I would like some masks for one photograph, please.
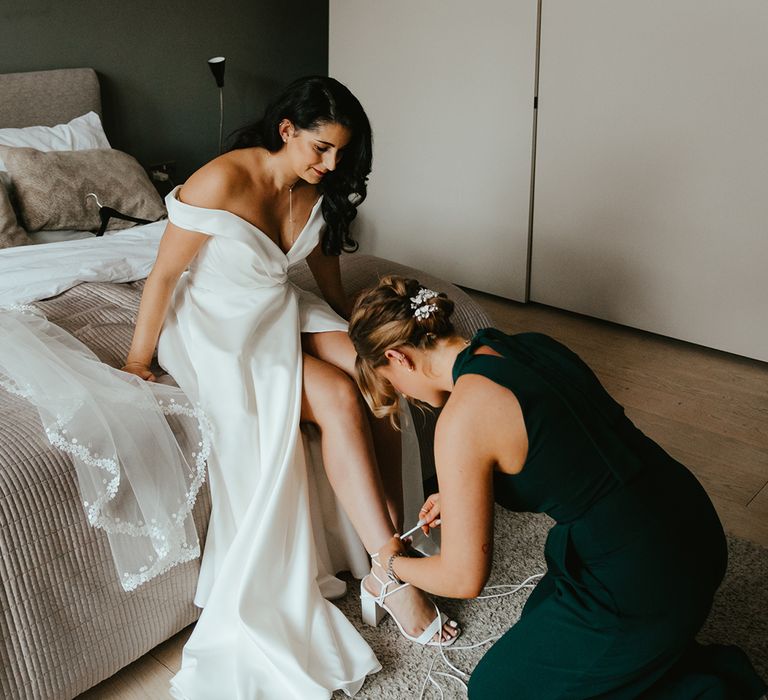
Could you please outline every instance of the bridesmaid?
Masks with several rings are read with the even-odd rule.
[[[450,321],[453,303],[409,278],[387,277],[357,300],[348,330],[357,351],[357,380],[374,414],[395,419],[398,394],[443,409],[436,428],[435,450],[440,492],[426,501],[422,515],[428,527],[442,523],[442,553],[424,560],[403,556],[395,539],[377,552],[393,581],[404,581],[442,597],[475,598],[487,583],[492,561],[494,500],[508,510],[545,512],[556,521],[544,546],[548,570],[527,601],[520,620],[489,650],[470,677],[470,700],[584,698],[732,699],[756,700],[767,691],[745,654],[735,646],[702,646],[693,640],[708,614],[727,565],[726,539],[712,503],[694,476],[636,428],[590,370],[573,352],[553,339],[537,333],[505,334],[492,328],[479,330],[470,341],[457,335]]]

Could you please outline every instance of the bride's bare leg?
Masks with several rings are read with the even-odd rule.
[[[403,532],[403,496],[401,436],[392,426],[389,420],[375,418],[366,407],[365,412],[369,420],[375,453],[384,494],[392,522],[395,526],[397,532]],[[356,355],[354,348],[347,334],[342,332],[326,332],[314,334],[305,334],[302,338],[305,351],[317,358],[329,363],[340,369],[353,379],[356,377],[354,367]]]
[[[301,419],[314,423],[321,429],[322,455],[329,481],[367,550],[374,553],[396,533],[384,500],[382,484],[373,454],[371,431],[365,416],[359,394],[349,378],[332,365],[304,354],[304,391]]]
[[[402,467],[402,449],[400,433],[393,428],[389,419],[379,419],[372,415],[366,406],[366,412],[370,425],[385,498],[391,519],[399,533],[403,533],[403,490]]]
[[[375,552],[396,532],[384,499],[382,484],[378,473],[370,428],[360,394],[352,380],[342,370],[305,353],[302,407],[302,420],[313,422],[320,428],[323,459],[327,475],[336,495],[368,551]],[[392,595],[388,602],[406,631],[413,636],[420,634],[434,619],[434,608],[423,592],[414,587],[408,587]],[[447,640],[457,632],[447,622],[443,629],[443,639]],[[377,576],[383,580],[386,574],[378,567],[374,567]],[[377,594],[378,590],[373,587],[374,582],[369,584],[372,593]]]

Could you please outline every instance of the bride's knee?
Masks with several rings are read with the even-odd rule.
[[[338,377],[334,383],[333,392],[333,405],[335,412],[347,419],[362,417],[364,413],[362,397],[354,380],[340,371]]]
[[[332,378],[324,382],[319,394],[315,412],[320,428],[327,428],[340,422],[347,425],[364,418],[365,412],[362,397],[354,381],[347,375],[340,370],[333,373]]]

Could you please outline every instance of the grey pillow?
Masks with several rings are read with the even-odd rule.
[[[100,225],[99,209],[93,197],[86,196],[94,192],[103,206],[111,207],[126,215],[153,221],[165,216],[166,212],[162,200],[139,163],[129,155],[114,149],[99,149],[76,151],[58,151],[44,152],[29,148],[8,148],[1,152],[13,184],[18,208],[24,227],[27,231],[50,230],[74,230],[97,231]],[[113,218],[108,225],[109,230],[131,227],[135,223]]]
[[[4,173],[0,173],[0,249],[10,247],[25,245],[32,242],[27,235],[25,230],[18,224],[16,214],[11,203],[9,193],[4,180]]]

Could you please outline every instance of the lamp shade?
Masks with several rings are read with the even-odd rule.
[[[208,60],[208,64],[215,79],[217,86],[221,89],[224,85],[224,77],[226,61],[226,58],[222,56],[214,57]]]

